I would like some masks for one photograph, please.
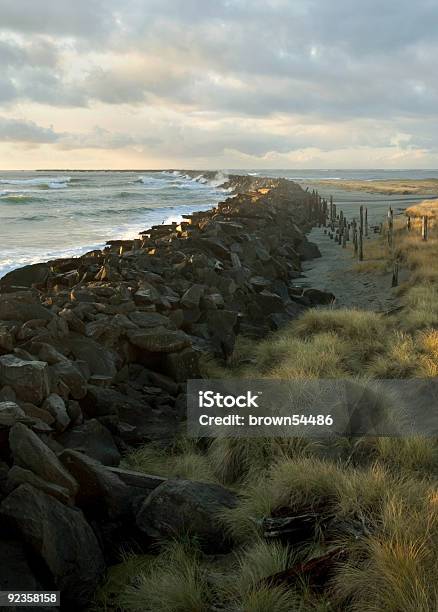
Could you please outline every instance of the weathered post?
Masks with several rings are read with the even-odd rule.
[[[391,207],[391,205],[388,210],[388,245],[391,249],[393,245],[393,211]]]
[[[361,236],[363,236],[364,228],[364,214],[363,208],[364,208],[361,204],[360,209],[360,217],[359,232]]]
[[[365,209],[365,236],[368,236],[368,210],[366,206]]]
[[[392,284],[391,286],[393,287],[397,287],[398,285],[398,281],[399,265],[398,260],[395,260],[393,265]]]
[[[428,218],[425,214],[422,218],[422,239],[423,241],[427,241],[428,239]]]
[[[363,236],[361,232],[359,232],[359,261],[363,261]]]
[[[407,221],[406,223],[407,231],[410,231],[411,229],[411,217],[409,216],[407,216]]]

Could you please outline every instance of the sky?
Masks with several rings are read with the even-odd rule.
[[[438,35],[438,1],[432,0],[74,0],[0,0],[0,169],[67,168],[389,168],[438,168]]]

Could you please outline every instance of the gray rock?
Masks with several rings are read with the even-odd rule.
[[[85,361],[89,366],[91,374],[99,374],[114,377],[117,372],[116,362],[118,357],[114,352],[104,347],[90,338],[78,336],[74,338],[70,338],[66,343],[77,360]]]
[[[183,307],[189,309],[198,308],[202,297],[205,291],[204,285],[194,284],[185,292],[181,298],[180,302]]]
[[[0,320],[7,321],[26,321],[38,319],[42,319],[49,321],[53,318],[53,314],[50,311],[39,304],[18,302],[12,298],[0,300]]]
[[[9,443],[11,451],[15,464],[30,470],[43,479],[67,489],[73,498],[77,491],[77,484],[74,479],[65,469],[54,453],[36,434],[21,423],[17,423],[11,428],[9,436]]]
[[[128,315],[129,319],[137,326],[141,328],[154,328],[162,326],[163,327],[168,327],[170,323],[169,319],[163,315],[153,312],[149,312],[135,311]]]
[[[13,402],[0,402],[0,428],[8,428],[12,427],[15,423],[25,421],[26,419],[26,414],[22,408]]]
[[[67,412],[66,406],[63,399],[57,394],[53,393],[47,397],[42,406],[42,408],[50,413],[54,418],[56,423],[56,427],[58,431],[63,431],[69,426],[70,422],[70,418]]]
[[[54,497],[65,504],[69,504],[71,500],[70,492],[65,488],[50,482],[38,476],[30,470],[15,465],[8,471],[7,486],[10,491],[22,484],[29,484],[49,495]]]
[[[136,517],[138,528],[150,537],[157,538],[173,538],[180,534],[189,534],[196,537],[204,550],[217,552],[225,548],[228,543],[224,530],[218,519],[218,513],[225,508],[234,508],[238,502],[235,494],[219,485],[183,480],[168,480],[151,492],[142,505]]]
[[[56,387],[57,381],[62,381],[69,389],[72,397],[76,400],[84,398],[87,392],[87,381],[77,365],[70,361],[61,361],[49,367],[50,376],[54,381]]]
[[[25,361],[13,355],[5,355],[0,358],[0,385],[7,385],[13,388],[19,399],[36,404],[40,404],[49,393],[49,385],[47,363],[39,361]]]
[[[133,331],[128,332],[129,341],[135,346],[149,352],[158,353],[169,353],[180,350],[186,347],[190,346],[191,342],[189,337],[183,332],[178,330],[177,331],[169,330],[163,327],[157,327],[149,330]]]
[[[65,506],[57,500],[30,485],[26,484],[18,487],[0,505],[0,513],[12,522],[26,543],[44,562],[51,575],[56,588],[62,591],[63,604],[68,608],[79,609],[89,604],[92,598],[105,569],[103,556],[94,532],[86,521],[81,511]]]

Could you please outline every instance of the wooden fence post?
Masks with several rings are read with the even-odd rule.
[[[399,265],[398,260],[395,260],[393,266],[392,283],[392,287],[397,287],[398,285],[398,281]]]
[[[359,232],[359,261],[363,261],[363,237],[362,233]]]
[[[423,216],[422,219],[422,239],[423,241],[427,241],[428,239],[428,218],[427,216]]]
[[[366,206],[365,211],[365,236],[368,236],[368,210]]]

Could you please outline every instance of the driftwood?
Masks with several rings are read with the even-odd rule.
[[[278,586],[295,582],[298,579],[305,579],[311,588],[316,590],[324,588],[328,581],[332,576],[337,564],[347,559],[347,554],[346,549],[339,547],[335,547],[323,555],[314,557],[307,561],[302,563],[298,563],[290,568],[272,575],[264,579],[262,583],[269,586]]]

